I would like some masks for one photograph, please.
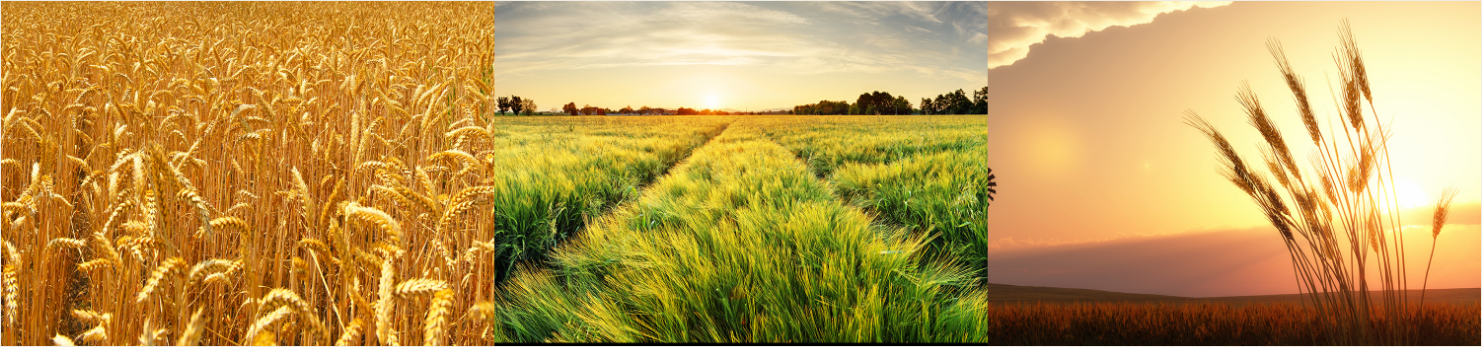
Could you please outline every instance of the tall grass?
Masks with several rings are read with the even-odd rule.
[[[939,153],[912,157],[888,164],[872,164],[848,165],[834,173],[833,180],[836,191],[844,200],[878,213],[880,217],[934,237],[929,243],[928,254],[949,256],[959,260],[986,283],[987,273],[987,206],[991,189],[984,154],[978,151],[945,151]]]
[[[845,205],[792,152],[768,140],[761,129],[746,118],[733,125],[643,192],[641,196],[591,224],[552,254],[553,269],[525,266],[502,287],[499,315],[504,337],[517,342],[986,342],[986,291],[974,289],[969,273],[950,260],[919,263],[921,239],[906,237],[902,230],[877,227],[861,210]]]
[[[1345,19],[1340,31],[1341,47],[1334,57],[1341,76],[1341,100],[1337,100],[1340,127],[1321,127],[1314,115],[1303,80],[1293,71],[1279,42],[1273,39],[1267,45],[1285,82],[1293,94],[1298,113],[1316,150],[1311,153],[1309,172],[1300,168],[1288,144],[1248,85],[1242,85],[1236,98],[1265,141],[1261,158],[1276,184],[1239,156],[1225,136],[1193,111],[1188,111],[1186,122],[1209,138],[1218,150],[1226,178],[1251,197],[1277,230],[1288,250],[1300,289],[1319,313],[1317,324],[1325,342],[1335,344],[1409,344],[1420,338],[1406,325],[1414,323],[1407,297],[1401,294],[1408,286],[1397,202],[1387,143],[1391,135],[1388,126],[1380,122],[1373,105],[1366,65]],[[1434,224],[1438,234],[1445,221],[1444,214],[1438,214]],[[1379,298],[1370,297],[1373,289],[1378,289]],[[1363,101],[1368,101],[1368,112],[1364,112]],[[1377,277],[1378,283],[1370,283],[1371,276]]]
[[[619,202],[637,197],[638,190],[683,158],[693,149],[719,133],[730,122],[729,118],[697,117],[675,117],[628,119],[555,117],[526,119],[494,118],[500,129],[495,132],[495,161],[500,169],[495,175],[492,200],[495,212],[496,254],[496,277],[501,283],[518,262],[542,262],[550,249]]]
[[[493,217],[486,203],[493,184],[493,28],[492,4],[367,3],[6,3],[0,4],[3,54],[0,94],[3,157],[0,161],[0,238],[4,245],[2,345],[34,345],[76,342],[97,345],[148,344],[490,344],[489,321],[461,318],[494,298]]]
[[[994,186],[986,166],[986,129],[981,116],[953,116],[949,117],[860,117],[808,119],[801,121],[794,118],[768,119],[761,123],[767,135],[805,160],[820,177],[827,178],[837,194],[847,202],[871,212],[880,221],[899,226],[931,238],[924,252],[925,258],[950,257],[961,262],[986,284],[987,270],[987,208]]]
[[[828,177],[836,170],[850,164],[886,164],[913,156],[934,154],[945,151],[959,151],[984,150],[986,145],[986,126],[981,116],[905,117],[785,117],[767,118],[762,120],[766,136],[787,148],[804,161],[822,178]]]

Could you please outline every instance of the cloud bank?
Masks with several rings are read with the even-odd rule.
[[[999,237],[990,241],[988,246],[991,252],[1015,252],[1057,247],[1081,247],[1148,240],[1200,233],[1204,231],[1121,234],[1103,237],[1062,239]],[[1452,205],[1446,226],[1475,226],[1482,225],[1482,202],[1465,202]],[[1422,206],[1418,207],[1402,209],[1400,215],[1404,230],[1429,230],[1432,226],[1434,206]]]
[[[1159,14],[1196,8],[1210,8],[1228,5],[1230,1],[1193,2],[1189,1],[1152,1],[1148,2],[991,2],[987,5],[988,27],[988,69],[1010,65],[1027,56],[1031,45],[1043,42],[1050,35],[1065,38],[1075,38],[1090,32],[1103,30],[1112,26],[1130,26],[1152,22]]]
[[[1014,285],[1090,289],[1132,293],[1201,297],[1289,294],[1297,291],[1289,255],[1274,227],[1229,230],[1044,247],[1040,248],[989,252],[989,282]],[[1479,225],[1447,225],[1438,244],[1428,288],[1475,288],[1482,284],[1481,267],[1477,261],[1479,252]],[[1408,273],[1416,279],[1424,273],[1431,239],[1430,228],[1407,228],[1404,233]],[[1379,280],[1376,274],[1370,273],[1371,285]],[[1422,284],[1412,280],[1411,289],[1419,289]],[[1371,260],[1370,270],[1378,265]]]

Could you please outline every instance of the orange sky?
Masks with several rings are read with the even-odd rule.
[[[1052,244],[1116,240],[1129,237],[1270,227],[1250,199],[1217,173],[1218,161],[1208,140],[1182,122],[1182,112],[1192,108],[1222,131],[1248,161],[1259,161],[1258,136],[1233,98],[1240,81],[1247,80],[1288,139],[1305,170],[1310,142],[1289,139],[1306,137],[1291,97],[1264,46],[1267,37],[1281,40],[1297,73],[1304,78],[1320,122],[1326,123],[1335,113],[1328,85],[1339,77],[1331,56],[1337,47],[1340,20],[1348,17],[1368,68],[1376,106],[1383,118],[1394,120],[1390,146],[1402,202],[1423,209],[1415,213],[1426,216],[1443,187],[1454,186],[1462,190],[1456,201],[1468,217],[1453,214],[1452,223],[1476,224],[1482,193],[1482,68],[1482,10],[1477,2],[1420,3],[1412,2],[1243,2],[1206,8],[1138,3],[1093,4],[1001,3],[989,3],[990,166],[998,176],[998,195],[990,211],[990,246],[996,259],[1006,259],[1003,252]],[[1471,240],[1448,250],[1475,269],[1480,259],[1475,235],[1451,240]],[[1478,288],[1477,270],[1461,276],[1442,282]],[[1197,295],[1189,284],[1168,283],[1171,293]],[[1120,284],[1110,281],[1079,286],[1112,290]],[[990,281],[1030,281],[1028,277],[991,276]],[[1066,254],[1067,261],[1088,263],[1102,260]],[[1195,254],[1191,262],[1222,257],[1216,254]],[[1267,294],[1253,285],[1240,294]],[[1430,224],[1422,218],[1409,218],[1404,224]],[[1461,232],[1478,233],[1474,226],[1456,228]],[[1275,236],[1262,239],[1279,246]]]

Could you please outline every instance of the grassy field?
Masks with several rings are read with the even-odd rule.
[[[944,254],[929,255],[931,227],[908,227],[838,195],[835,184],[806,160],[774,139],[791,134],[827,134],[816,139],[856,136],[852,127],[921,133],[914,137],[878,140],[876,149],[898,154],[894,157],[872,159],[867,165],[887,165],[926,158],[948,151],[897,150],[891,146],[911,147],[910,139],[943,138],[935,126],[942,120],[956,121],[970,133],[972,118],[841,119],[834,129],[807,129],[799,125],[821,121],[819,117],[722,118],[597,119],[581,125],[561,120],[501,123],[500,136],[529,138],[541,132],[573,134],[568,143],[612,137],[625,141],[651,141],[660,126],[665,134],[718,134],[698,146],[682,135],[653,148],[692,153],[650,184],[644,174],[616,180],[638,188],[600,205],[617,205],[599,217],[588,214],[574,233],[562,233],[553,247],[532,247],[549,250],[548,262],[520,261],[514,274],[500,286],[496,340],[522,342],[755,342],[987,342],[987,292],[977,270],[987,264]],[[497,226],[500,243],[511,233],[551,233],[537,229]],[[551,214],[514,212],[539,218],[535,223],[550,226]],[[570,155],[570,148],[551,147],[550,156]],[[554,165],[540,170],[565,170]],[[870,190],[854,194],[873,197]],[[920,183],[900,179],[901,185]],[[542,194],[530,189],[520,194]]]
[[[937,116],[896,118],[865,117],[812,119],[805,121],[781,118],[764,125],[767,135],[805,161],[819,176],[828,180],[842,200],[875,214],[880,221],[931,237],[924,254],[928,257],[957,259],[986,284],[987,268],[987,210],[990,188],[987,167],[987,130],[985,120],[979,116]]]
[[[3,345],[242,344],[490,344],[494,290],[493,217],[487,198],[494,190],[493,3],[32,3],[4,2],[0,112],[3,116],[3,158],[0,162],[0,222],[3,226]]]
[[[501,118],[494,133],[496,150],[495,162],[499,167],[494,179],[493,204],[496,212],[497,279],[503,280],[516,263],[523,261],[543,261],[552,247],[618,202],[637,197],[638,188],[649,183],[703,142],[718,134],[732,120],[727,118],[674,117],[653,119],[599,119],[563,117],[540,117],[536,118]]]

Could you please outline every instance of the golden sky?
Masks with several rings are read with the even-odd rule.
[[[1369,70],[1376,109],[1394,128],[1390,146],[1401,204],[1420,208],[1426,217],[1443,187],[1454,186],[1461,190],[1451,223],[1477,224],[1482,178],[1482,17],[1478,2],[1250,2],[1187,4],[1171,3],[989,3],[990,165],[999,178],[998,196],[990,212],[990,247],[996,251],[1204,231],[1270,228],[1249,198],[1218,174],[1217,155],[1207,139],[1182,122],[1183,110],[1195,110],[1223,132],[1247,161],[1259,162],[1259,136],[1233,97],[1241,81],[1248,81],[1305,167],[1311,144],[1306,137],[1290,94],[1265,47],[1266,38],[1280,39],[1297,74],[1304,78],[1320,124],[1336,117],[1329,86],[1339,78],[1332,56],[1339,44],[1338,31],[1341,19],[1348,18]],[[1461,257],[1478,263],[1477,238],[1472,236]],[[1423,218],[1409,218],[1404,224],[1430,224]],[[1478,286],[1475,275],[1462,283]]]
[[[506,24],[497,33],[495,85],[500,96],[515,95],[535,99],[542,111],[571,102],[615,109],[632,106],[751,109],[788,108],[825,99],[854,101],[862,92],[882,91],[905,97],[918,107],[919,99],[962,89],[968,94],[986,84],[986,2],[501,2],[496,5],[497,19]]]

